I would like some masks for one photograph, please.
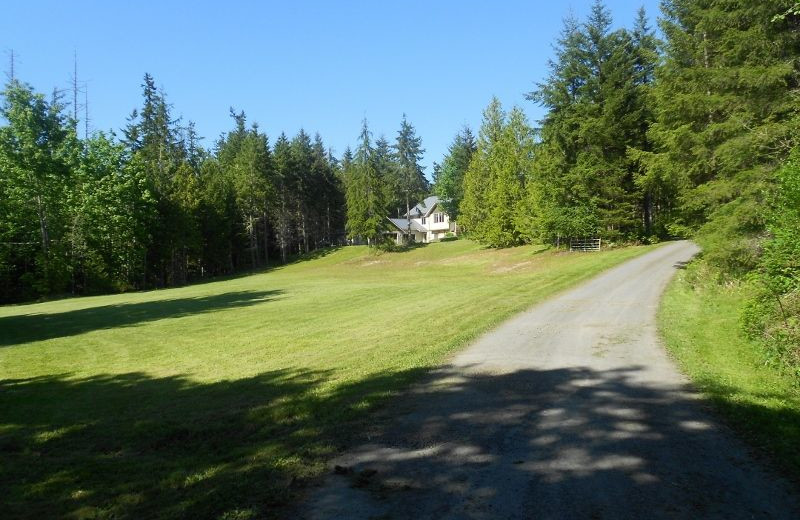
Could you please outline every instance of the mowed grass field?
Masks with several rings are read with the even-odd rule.
[[[795,481],[800,483],[800,389],[794,376],[768,364],[760,345],[743,337],[739,323],[739,317],[747,299],[748,286],[744,283],[717,284],[700,260],[696,261],[676,276],[667,289],[659,313],[660,328],[668,348],[683,370],[709,399],[731,426],[762,453],[769,456],[784,473]]]
[[[0,308],[0,518],[258,518],[279,516],[309,481],[324,472],[324,461],[360,432],[374,410],[454,350],[512,314],[652,247],[634,247],[587,254],[556,252],[533,246],[490,251],[466,240],[433,244],[404,252],[375,254],[360,246],[322,252],[306,260],[259,274],[168,290],[82,298]]]

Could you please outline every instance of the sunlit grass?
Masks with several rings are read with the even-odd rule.
[[[552,252],[538,245],[491,251],[464,239],[396,253],[373,253],[362,247],[349,247],[255,275],[168,290],[74,299],[0,308],[0,454],[0,494],[9,513],[1,516],[52,517],[66,515],[89,517],[277,517],[305,480],[319,475],[325,459],[357,430],[372,409],[465,343],[512,314],[651,248],[637,247],[587,254]]]
[[[747,295],[747,286],[739,283],[719,285],[709,279],[701,262],[696,262],[676,277],[667,290],[659,314],[660,328],[670,351],[695,384],[714,404],[731,425],[744,435],[749,442],[769,455],[790,474],[800,478],[800,389],[792,377],[767,364],[766,359],[758,344],[747,340],[741,334],[738,320]]]

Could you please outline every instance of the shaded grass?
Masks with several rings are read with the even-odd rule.
[[[739,283],[720,285],[714,282],[700,259],[678,274],[666,291],[659,313],[659,325],[668,348],[695,384],[712,402],[732,427],[741,433],[748,442],[770,457],[793,479],[800,480],[800,391],[791,375],[785,374],[765,362],[765,356],[758,344],[746,339],[740,332],[739,317],[747,297],[747,285]]]
[[[534,246],[487,251],[468,240],[459,240],[393,253],[373,253],[360,246],[332,250],[308,260],[260,274],[177,289],[66,300],[0,308],[0,497],[0,517],[182,518],[187,517],[251,518],[278,517],[307,480],[320,475],[325,461],[368,422],[369,413],[460,346],[512,314],[652,247],[628,248],[590,254],[558,253]]]

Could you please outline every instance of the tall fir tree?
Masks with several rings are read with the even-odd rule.
[[[471,159],[477,148],[477,144],[470,128],[466,126],[456,134],[438,171],[435,175],[434,193],[440,198],[440,204],[452,220],[458,221],[459,215],[459,207],[464,196],[464,177]]]
[[[521,244],[529,234],[525,229],[529,222],[525,217],[525,196],[526,184],[531,177],[534,141],[533,133],[522,110],[515,106],[509,114],[500,136],[489,157],[491,181],[487,189],[486,200],[488,204],[486,220],[484,224],[483,239],[485,243],[495,247],[507,247]]]
[[[643,185],[636,182],[639,166],[628,150],[646,148],[647,129],[652,117],[649,111],[649,86],[655,61],[653,35],[647,26],[645,13],[640,12],[633,33],[623,29],[611,32],[612,20],[606,6],[599,0],[593,4],[588,20],[582,24],[572,18],[567,18],[556,48],[556,55],[549,65],[549,77],[527,96],[549,110],[542,121],[536,162],[541,182],[535,196],[542,217],[536,226],[544,239],[557,239],[562,236],[599,234],[607,238],[635,238],[643,234],[644,206]]]
[[[377,246],[382,242],[387,223],[384,180],[376,163],[374,151],[371,141],[371,135],[366,119],[363,122],[356,152],[346,177],[347,227],[348,236],[352,239],[364,239],[371,246]]]
[[[656,110],[655,121],[649,133],[655,152],[639,156],[650,179],[674,187],[678,201],[669,213],[668,229],[673,233],[683,235],[697,233],[707,259],[731,273],[742,273],[754,267],[759,252],[758,239],[764,228],[764,200],[774,184],[774,172],[797,142],[800,75],[797,58],[800,53],[800,34],[797,30],[797,16],[777,17],[794,6],[794,0],[768,0],[760,2],[700,2],[685,0],[668,0],[662,3],[665,62],[657,69],[654,95]]]
[[[404,197],[402,190],[401,173],[397,160],[397,156],[393,152],[391,145],[384,135],[380,135],[375,141],[373,154],[376,167],[379,171],[383,180],[384,189],[384,193],[387,209],[392,216],[399,217],[404,213],[405,204]]]
[[[397,135],[394,147],[397,158],[397,168],[401,191],[405,205],[405,214],[407,218],[407,236],[410,236],[411,221],[410,212],[412,205],[425,196],[429,190],[429,186],[424,174],[424,168],[420,165],[424,152],[421,143],[421,138],[416,134],[416,130],[403,113],[400,128]]]
[[[463,198],[459,206],[460,225],[473,237],[478,240],[485,240],[487,233],[486,225],[489,213],[488,187],[493,183],[493,167],[492,163],[496,147],[501,138],[506,122],[506,115],[499,100],[495,96],[484,111],[478,138],[476,150],[472,155],[469,165],[464,175],[463,186]]]
[[[293,217],[294,197],[292,192],[293,184],[293,160],[290,143],[285,134],[281,133],[274,146],[273,153],[277,199],[273,212],[277,238],[282,262],[288,262],[288,255],[294,237],[293,228],[294,221]]]

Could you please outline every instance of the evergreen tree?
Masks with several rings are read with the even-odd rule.
[[[292,191],[292,157],[290,144],[285,134],[281,133],[274,146],[273,151],[277,200],[273,214],[273,219],[275,223],[276,233],[282,262],[287,262],[289,249],[293,240],[293,225],[292,210],[293,204]]]
[[[472,156],[468,167],[464,175],[463,188],[463,198],[459,206],[460,225],[476,239],[483,241],[487,235],[486,225],[489,213],[488,187],[494,182],[492,163],[496,147],[501,138],[506,121],[506,116],[498,99],[494,97],[484,112],[476,149]]]
[[[147,188],[146,174],[135,161],[128,161],[123,144],[115,143],[102,132],[97,132],[85,141],[85,148],[76,172],[80,182],[71,198],[73,208],[69,234],[72,281],[72,291],[79,293],[93,293],[141,287],[141,274],[144,268],[143,263],[150,239],[150,227],[154,224],[156,216],[154,202]]]
[[[408,121],[405,114],[403,114],[400,128],[396,138],[395,149],[397,157],[397,168],[401,191],[405,204],[405,211],[408,221],[407,232],[410,237],[410,211],[412,202],[422,199],[430,189],[423,172],[424,168],[420,164],[424,151],[421,145],[421,138],[417,136],[414,127]]]
[[[180,143],[177,121],[172,119],[170,107],[163,92],[158,91],[152,76],[145,74],[142,90],[143,104],[141,109],[132,113],[139,116],[131,119],[125,130],[127,149],[146,172],[149,191],[153,194],[158,212],[157,223],[152,230],[149,250],[146,255],[147,262],[144,280],[157,286],[167,286],[186,282],[186,266],[189,262],[185,238],[197,235],[197,230],[192,228],[197,222],[185,212],[190,209],[181,206],[179,193],[185,188],[179,184],[190,179],[183,173],[178,176],[178,170],[185,160],[186,154]]]
[[[348,236],[352,239],[365,239],[370,246],[378,245],[383,239],[383,233],[387,226],[387,217],[384,194],[384,180],[376,163],[374,150],[371,143],[369,127],[365,118],[363,122],[358,146],[354,158],[346,175],[347,229]]]
[[[477,146],[475,139],[469,127],[465,126],[454,138],[451,144],[438,172],[434,174],[434,192],[440,199],[440,204],[451,219],[457,221],[459,217],[459,207],[464,196],[464,177]]]
[[[310,137],[301,129],[297,135],[291,140],[290,147],[292,159],[291,164],[291,190],[294,195],[292,199],[294,204],[293,211],[297,228],[297,234],[300,239],[298,246],[299,251],[308,253],[309,249],[309,231],[314,192],[313,187],[312,169],[313,155]]]
[[[697,233],[707,259],[731,272],[740,273],[753,268],[758,255],[758,238],[764,227],[764,198],[774,184],[774,173],[797,141],[798,130],[797,117],[799,79],[797,57],[800,53],[800,37],[796,16],[776,17],[794,6],[793,0],[769,0],[761,2],[700,2],[685,0],[669,0],[662,3],[665,61],[657,71],[654,93],[656,112],[650,134],[655,152],[640,157],[650,179],[673,187],[677,194],[677,207],[669,211],[668,227],[675,235]]]
[[[259,224],[272,193],[271,179],[272,175],[272,167],[267,136],[258,132],[258,128],[255,124],[250,130],[246,132],[233,164],[233,185],[236,196],[236,205],[241,216],[244,229],[248,237],[248,249],[250,253],[250,265],[254,268],[261,264],[262,257],[265,261],[267,252],[260,255]]]
[[[533,158],[533,133],[522,110],[515,106],[510,113],[506,124],[489,157],[490,183],[487,190],[486,197],[488,204],[487,214],[483,232],[483,240],[488,244],[495,247],[507,247],[521,244],[527,235],[525,227],[528,223],[524,206],[526,182],[531,173],[531,162]]]
[[[397,156],[393,152],[391,145],[383,134],[376,139],[373,153],[375,165],[384,181],[384,195],[388,211],[396,217],[402,216],[404,212],[405,202],[405,198],[402,189],[402,185],[401,170],[397,161]]]
[[[638,10],[634,27],[631,34],[634,56],[634,72],[633,83],[638,92],[635,98],[637,104],[634,110],[639,112],[634,118],[639,127],[634,129],[637,140],[630,144],[628,154],[635,172],[634,182],[642,195],[641,206],[643,232],[645,237],[666,236],[668,231],[664,228],[665,219],[660,216],[667,211],[675,195],[673,186],[655,176],[651,175],[652,171],[641,167],[640,155],[643,151],[645,155],[652,151],[652,143],[649,137],[649,130],[655,118],[654,111],[655,100],[653,94],[653,83],[655,79],[655,72],[659,59],[657,39],[649,25],[645,11],[643,7]]]
[[[333,245],[341,235],[344,227],[344,200],[341,180],[336,174],[337,162],[330,151],[326,151],[321,136],[316,133],[312,148],[313,160],[312,167],[315,190],[313,201],[315,205],[315,247]]]
[[[171,107],[148,73],[142,84],[142,106],[132,111],[120,141],[99,132],[81,143],[75,134],[73,122],[64,116],[57,92],[49,101],[30,87],[13,80],[4,91],[0,115],[8,123],[0,127],[0,301],[10,301],[69,290],[80,293],[180,285],[200,277],[229,273],[267,263],[271,247],[270,236],[275,236],[284,262],[291,251],[304,251],[341,241],[344,229],[345,208],[341,168],[318,134],[312,141],[302,129],[291,142],[282,134],[272,155],[267,138],[254,123],[248,128],[245,113],[232,110],[233,129],[220,137],[212,154],[203,149],[192,122],[184,127],[171,117]],[[370,187],[383,179],[366,174]],[[347,153],[344,161],[349,170],[354,161]],[[370,225],[384,224],[372,213]],[[377,235],[364,234],[374,241]]]
[[[566,20],[556,48],[556,58],[549,63],[550,75],[528,97],[549,110],[541,124],[541,143],[537,152],[536,169],[541,180],[527,202],[538,207],[540,218],[534,226],[544,239],[600,233],[607,238],[634,238],[643,232],[645,197],[642,193],[646,183],[637,183],[638,157],[630,154],[631,149],[647,149],[647,130],[652,118],[649,108],[649,87],[655,62],[655,39],[647,26],[645,12],[640,11],[633,34],[623,30],[611,31],[612,20],[603,3],[597,0],[586,22],[582,25],[570,17]]]
[[[349,171],[352,165],[353,161],[353,155],[351,150],[349,146],[345,150],[340,161],[339,167],[340,171],[344,172]]]
[[[237,269],[237,260],[241,239],[239,231],[241,219],[236,204],[236,195],[233,180],[221,163],[219,157],[211,157],[201,162],[199,175],[201,190],[201,199],[198,211],[202,240],[201,276],[229,274]]]

